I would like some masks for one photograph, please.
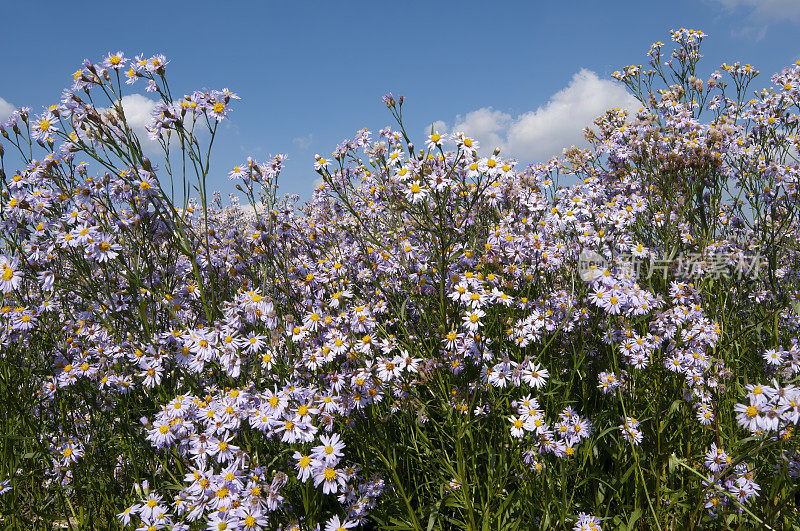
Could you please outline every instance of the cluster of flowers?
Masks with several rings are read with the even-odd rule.
[[[296,450],[292,456],[296,470],[296,477],[300,484],[312,479],[315,487],[321,487],[323,494],[338,494],[338,499],[345,506],[349,523],[354,524],[366,515],[383,489],[383,481],[376,476],[366,481],[360,479],[358,466],[340,463],[346,445],[338,434],[318,433],[317,424],[322,424],[329,433],[333,425],[329,415],[338,408],[337,401],[331,394],[320,396],[311,389],[296,387],[291,390],[253,394],[237,389],[204,397],[178,396],[165,405],[152,422],[144,418],[147,439],[155,448],[174,449],[192,463],[192,470],[184,479],[189,485],[176,498],[175,510],[179,513],[188,512],[188,521],[195,521],[209,511],[222,519],[231,507],[239,509],[233,516],[244,522],[244,529],[266,523],[265,512],[279,510],[284,500],[281,491],[287,480],[286,474],[278,473],[269,484],[263,484],[263,471],[257,468],[249,470],[249,455],[231,442],[238,433],[241,424],[245,423],[268,438],[291,444],[308,444],[317,440],[320,444],[312,447],[309,455]],[[327,414],[328,421],[316,419]],[[134,506],[124,514],[136,512]]]
[[[703,482],[706,489],[705,506],[711,514],[715,515],[722,510],[731,507],[740,512],[743,506],[751,499],[757,496],[760,487],[754,480],[752,468],[745,463],[735,465],[728,476],[726,471],[733,458],[722,448],[713,443],[705,456],[705,465],[710,472],[715,475],[715,483]]]
[[[121,109],[120,71],[130,85],[142,78],[161,98],[147,131],[165,147],[194,136],[197,123],[214,130],[236,96],[228,91],[194,92],[175,102],[166,88],[164,56],[127,60],[120,51],[97,64],[86,61],[60,103],[32,119],[27,108],[16,112],[0,129],[12,146],[22,146],[26,133],[48,151],[41,160],[27,159],[4,187],[0,227],[7,240],[0,261],[0,345],[5,359],[40,353],[42,403],[36,406],[53,441],[47,484],[76,492],[76,473],[90,473],[102,441],[97,416],[153,450],[148,474],[164,483],[184,485],[176,496],[147,493],[118,515],[119,521],[146,529],[186,529],[198,521],[212,529],[253,529],[303,523],[303,510],[286,501],[312,485],[327,511],[325,530],[362,524],[387,490],[375,459],[355,461],[364,449],[354,445],[378,423],[413,412],[423,426],[431,419],[427,405],[439,382],[447,382],[445,404],[463,418],[500,419],[513,452],[537,475],[613,430],[625,451],[643,452],[651,432],[646,386],[662,381],[665,394],[677,388],[706,442],[721,433],[714,425],[740,399],[725,382],[739,378],[737,356],[728,352],[718,304],[690,278],[673,278],[663,284],[641,282],[621,256],[663,257],[678,248],[742,257],[754,239],[779,249],[770,278],[752,278],[732,288],[745,304],[730,311],[747,321],[752,300],[778,306],[773,326],[792,347],[744,354],[760,361],[756,370],[774,377],[771,385],[747,385],[749,403],[735,405],[739,427],[765,439],[774,431],[789,445],[800,417],[798,389],[789,383],[800,366],[796,336],[800,317],[785,301],[797,295],[796,252],[762,235],[780,225],[789,240],[800,231],[789,210],[800,172],[790,162],[764,156],[762,145],[777,141],[797,147],[798,137],[784,134],[799,123],[791,108],[800,94],[800,66],[774,76],[775,87],[747,104],[710,92],[721,85],[718,75],[661,90],[637,114],[610,110],[588,135],[594,149],[573,151],[522,171],[498,152],[480,156],[478,142],[464,134],[430,134],[424,149],[416,150],[402,130],[361,131],[313,164],[323,181],[307,204],[299,206],[290,198],[248,210],[208,199],[179,203],[160,185],[173,166],[160,170],[133,148],[139,144]],[[740,463],[728,472],[729,455],[714,444],[705,463],[719,479],[703,486],[710,515],[749,503],[759,492],[752,468]],[[743,166],[770,182],[750,195],[769,207],[750,218],[712,193],[685,193],[708,185],[706,174],[721,175],[750,194]],[[253,184],[274,187],[285,157],[278,155],[266,164],[250,159],[230,171],[253,199]],[[668,62],[697,60],[702,33],[682,29],[672,34],[678,48]],[[113,457],[116,479],[130,490],[133,456],[121,451]],[[576,265],[587,250],[603,257],[608,265],[581,278]],[[656,76],[636,66],[616,75],[626,83],[650,83]],[[78,92],[103,91],[113,103],[109,110],[98,109]],[[575,529],[600,529],[600,520],[580,512]],[[753,68],[724,68],[740,84],[755,76]],[[782,452],[783,468],[797,478],[797,453]],[[182,141],[194,166],[204,168],[204,152]],[[558,188],[554,174],[579,175],[576,185]],[[598,385],[564,384],[577,370]],[[662,72],[660,43],[651,50],[653,72]],[[124,420],[133,407],[145,416],[136,427]],[[78,152],[104,170],[76,161]],[[403,101],[386,96],[393,113]],[[711,122],[699,120],[702,111],[715,112]],[[69,400],[69,415],[62,417],[61,400]],[[692,213],[681,209],[697,195]],[[684,202],[662,200],[671,191]],[[667,182],[677,172],[686,178]]]
[[[735,408],[738,423],[754,434],[761,435],[776,431],[780,437],[787,439],[791,437],[793,429],[800,419],[800,389],[791,384],[782,384],[773,378],[772,385],[752,384],[746,384],[748,402],[736,404]],[[800,350],[795,340],[790,350],[777,349],[769,349],[764,356],[770,365],[775,366],[774,361],[777,357],[779,362],[782,355],[788,356],[786,361],[778,365],[789,378],[800,371]]]

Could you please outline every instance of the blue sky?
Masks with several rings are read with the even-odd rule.
[[[326,154],[364,125],[374,131],[393,122],[380,97],[388,91],[405,96],[404,113],[408,129],[422,145],[422,132],[434,122],[444,132],[457,128],[477,137],[486,149],[498,145],[525,164],[543,159],[580,140],[580,130],[606,107],[633,105],[622,89],[610,80],[610,73],[625,65],[645,63],[648,46],[659,39],[669,45],[669,30],[684,27],[700,29],[709,35],[704,42],[704,67],[710,72],[723,62],[746,61],[762,71],[753,88],[767,86],[771,74],[800,58],[800,0],[753,0],[510,2],[338,2],[334,1],[228,2],[65,2],[0,0],[0,120],[12,107],[32,106],[34,113],[55,102],[84,57],[99,61],[106,53],[121,50],[128,55],[162,53],[169,59],[168,74],[173,93],[226,87],[241,96],[216,143],[210,186],[226,194],[235,190],[226,177],[230,168],[250,156],[260,160],[280,152],[290,156],[281,179],[281,191],[309,198],[316,175],[313,170],[314,153]],[[144,93],[140,83],[130,91]]]

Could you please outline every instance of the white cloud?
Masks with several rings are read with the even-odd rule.
[[[796,0],[706,0],[721,5],[728,13],[738,15],[735,25],[732,30],[733,35],[747,38],[752,40],[759,41],[765,37],[770,23],[789,21],[796,24],[800,21],[800,1]]]
[[[0,122],[7,120],[16,109],[13,105],[2,98],[0,98]]]
[[[313,142],[313,134],[309,133],[308,135],[301,137],[294,138],[292,141],[297,147],[304,150],[309,148]]]
[[[431,129],[435,132],[439,132],[441,134],[448,132],[448,127],[446,123],[442,120],[438,120],[426,126],[423,132],[423,138],[427,139],[428,136],[431,135]]]
[[[591,124],[594,119],[609,109],[618,107],[636,110],[642,105],[633,96],[629,94],[623,85],[615,81],[600,79],[594,72],[584,69],[574,75],[569,85],[554,95],[545,106],[519,116],[509,128],[506,150],[518,156],[526,156],[530,158],[544,158],[560,152],[562,148],[583,142],[582,135],[583,128]]]
[[[144,126],[152,120],[152,113],[156,106],[157,102],[146,97],[140,94],[133,94],[122,97],[122,105],[125,116],[128,123],[137,133],[141,137],[140,133],[147,134]]]
[[[161,148],[158,141],[150,138],[147,130],[145,126],[153,120],[152,114],[159,101],[151,99],[141,94],[131,94],[122,97],[121,102],[126,121],[136,134],[140,141],[143,149],[148,155],[162,154]],[[199,121],[194,132],[195,137],[202,137],[206,135],[208,131],[203,122]],[[101,114],[108,109],[104,108],[98,110]]]
[[[152,100],[141,94],[124,95],[121,101],[123,110],[127,123],[131,127],[138,137],[144,149],[149,151],[155,149],[159,144],[155,141],[151,140],[145,127],[152,119],[152,113],[158,101]],[[101,115],[108,111],[108,108],[98,108],[97,110]]]
[[[711,0],[721,5],[729,11],[733,11],[741,9],[747,10],[752,17],[760,22],[775,22],[788,19],[795,23],[800,22],[800,3],[796,0]]]
[[[642,105],[617,81],[599,78],[593,71],[582,69],[573,76],[568,86],[553,95],[547,103],[537,109],[523,113],[515,117],[507,113],[488,107],[479,109],[457,117],[452,132],[462,131],[480,141],[482,154],[489,153],[496,147],[500,147],[503,154],[527,161],[544,160],[574,145],[585,145],[583,138],[583,129],[592,124],[593,120],[609,109],[621,107],[631,110],[637,109]]]
[[[240,207],[243,211],[251,214],[255,212],[254,206],[246,200],[245,200],[244,204],[240,202]],[[264,202],[258,201],[255,205],[259,213],[263,213],[265,206]]]
[[[453,130],[455,132],[462,132],[479,140],[480,144],[480,150],[482,154],[489,154],[497,147],[502,147],[505,143],[504,138],[513,123],[513,119],[511,115],[494,109],[490,107],[486,107],[468,113],[464,116],[457,116]]]

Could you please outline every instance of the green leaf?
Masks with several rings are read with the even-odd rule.
[[[668,460],[668,470],[670,474],[672,474],[674,470],[674,469],[677,465],[677,457],[674,453],[672,454],[671,454]]]
[[[628,530],[631,531],[634,529],[634,525],[639,519],[642,515],[643,513],[642,509],[638,508],[634,510],[628,523]]]
[[[432,531],[433,528],[438,518],[439,513],[441,505],[443,500],[441,498],[435,505],[429,516],[428,522],[426,530],[428,531]]]
[[[602,505],[603,502],[605,498],[605,493],[606,487],[604,484],[600,483],[597,490],[596,501],[597,505]]]
[[[620,483],[624,484],[625,483],[626,483],[633,472],[635,468],[635,462],[634,464],[630,466],[622,476],[620,479]]]

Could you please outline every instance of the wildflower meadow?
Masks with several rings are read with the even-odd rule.
[[[637,113],[612,108],[584,130],[588,148],[571,148],[527,168],[462,133],[411,138],[403,123],[403,96],[383,96],[390,128],[360,131],[312,163],[320,183],[307,203],[280,193],[278,181],[286,157],[238,161],[228,176],[241,194],[224,199],[210,187],[212,146],[231,114],[247,110],[231,90],[193,91],[168,85],[169,60],[163,55],[128,57],[122,51],[81,64],[59,102],[38,112],[22,107],[0,126],[0,523],[8,529],[260,530],[775,529],[800,529],[800,389],[796,386],[800,369],[800,61],[765,80],[751,64],[714,65],[700,54],[704,33],[683,28],[650,48],[646,63],[613,73],[642,104]],[[144,90],[160,100],[146,129],[163,153],[149,156],[121,107],[122,95]]]

